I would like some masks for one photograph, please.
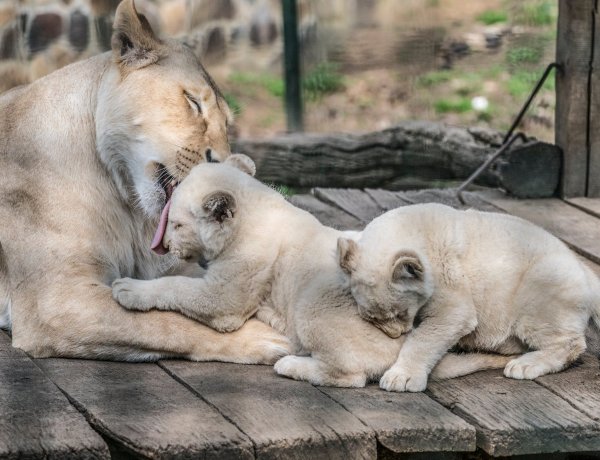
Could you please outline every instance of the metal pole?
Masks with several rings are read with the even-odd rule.
[[[297,19],[297,4],[296,0],[282,0],[284,38],[285,86],[285,101],[288,132],[303,131],[302,100],[300,60]]]

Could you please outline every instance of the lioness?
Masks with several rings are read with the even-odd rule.
[[[110,283],[121,276],[151,278],[179,270],[175,257],[161,259],[150,250],[151,236],[174,184],[184,178],[196,163],[223,161],[230,153],[226,131],[230,116],[227,104],[191,50],[176,41],[158,39],[143,16],[138,14],[132,0],[123,0],[115,14],[112,51],[69,66],[29,85],[9,91],[0,98],[0,220],[0,313],[2,327],[12,327],[13,344],[36,357],[60,356],[139,360],[155,359],[165,356],[257,363],[271,363],[289,350],[286,339],[259,321],[251,321],[234,334],[224,335],[176,313],[153,312],[145,316],[125,310],[112,299]]]
[[[136,311],[175,310],[222,331],[236,330],[253,314],[290,337],[296,353],[309,356],[287,356],[276,363],[275,369],[279,374],[321,385],[362,387],[370,379],[377,379],[395,360],[404,338],[393,340],[371,324],[362,320],[350,292],[348,278],[340,268],[336,252],[337,239],[348,234],[322,225],[310,214],[293,206],[278,193],[231,165],[251,174],[254,166],[246,156],[232,155],[226,164],[203,164],[196,166],[174,192],[168,220],[157,234],[165,249],[186,260],[207,264],[208,268],[204,278],[174,276],[151,280],[120,279],[113,282],[113,295],[122,306]],[[449,354],[435,370],[436,378],[460,376],[484,368],[504,366],[509,358],[498,356]]]
[[[600,281],[560,240],[535,225],[513,216],[469,210],[461,212],[437,203],[405,207],[390,211],[375,219],[367,226],[358,241],[347,239],[340,241],[342,267],[350,275],[352,293],[359,306],[360,315],[394,338],[408,332],[397,360],[379,382],[382,389],[398,391],[423,391],[426,387],[428,374],[448,349],[456,344],[465,349],[512,354],[528,352],[506,364],[504,375],[518,379],[530,379],[564,369],[586,350],[585,331],[591,316],[600,327]],[[420,317],[420,324],[411,331],[416,316]]]

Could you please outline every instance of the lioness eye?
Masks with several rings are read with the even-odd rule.
[[[190,106],[194,111],[197,114],[201,114],[202,110],[200,102],[190,94],[188,92],[184,92],[184,96],[185,96]]]

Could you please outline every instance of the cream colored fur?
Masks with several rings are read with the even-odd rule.
[[[180,276],[148,280],[121,279],[113,282],[113,295],[125,308],[152,313],[163,310],[176,311],[223,331],[236,330],[254,315],[288,336],[298,356],[283,357],[274,368],[280,374],[322,385],[363,387],[368,379],[377,379],[394,363],[404,339],[391,339],[377,328],[361,319],[349,288],[349,279],[339,267],[336,246],[339,236],[357,238],[357,232],[342,232],[323,226],[310,214],[291,205],[278,193],[228,164],[203,164],[195,167],[174,193],[164,245],[181,258],[206,263],[209,269],[201,280]],[[461,375],[485,368],[504,366],[509,359],[502,356],[449,354],[438,366],[437,377],[446,378]],[[226,160],[251,173],[253,169],[239,156],[233,155]]]
[[[27,86],[9,91],[0,98],[0,220],[0,320],[3,328],[12,326],[13,344],[36,357],[61,356],[134,360],[175,356],[198,360],[216,360],[270,363],[288,351],[287,339],[256,320],[230,335],[220,334],[184,316],[167,311],[141,315],[122,309],[112,298],[110,285],[114,279],[125,276],[151,278],[174,272],[201,273],[197,266],[181,264],[173,257],[158,258],[149,248],[166,192],[157,180],[167,172],[176,180],[182,180],[194,165],[207,159],[223,160],[230,154],[225,127],[230,119],[229,108],[191,50],[174,41],[157,39],[144,17],[137,14],[132,0],[120,3],[114,20],[113,51],[63,68]]]
[[[458,211],[443,205],[427,204],[396,209],[377,218],[368,225],[358,241],[340,240],[341,264],[351,276],[351,285],[361,316],[394,337],[407,332],[405,342],[394,365],[385,373],[380,382],[382,388],[395,391],[421,391],[425,389],[429,373],[450,348],[457,344],[467,350],[514,354],[527,353],[510,361],[504,369],[505,376],[518,379],[532,379],[545,374],[562,370],[576,359],[585,349],[585,331],[591,316],[600,320],[600,282],[560,240],[533,224],[512,216],[474,211]],[[419,325],[412,330],[415,316]]]

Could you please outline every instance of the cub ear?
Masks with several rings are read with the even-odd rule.
[[[254,162],[251,158],[244,154],[233,154],[226,158],[224,163],[234,167],[251,176],[254,177],[256,172],[256,167]]]
[[[123,66],[132,70],[143,68],[158,61],[161,55],[161,51],[163,47],[160,41],[155,35],[149,23],[144,15],[138,13],[133,0],[123,0],[119,5],[116,11],[113,26],[113,32],[111,40],[113,55],[116,61]]]
[[[205,198],[202,204],[202,208],[205,214],[209,215],[209,218],[221,224],[227,220],[233,218],[236,210],[236,205],[235,198],[228,192],[222,191],[218,191],[211,194]]]
[[[424,267],[418,255],[411,251],[398,253],[392,275],[392,283],[401,283],[407,281],[422,281],[424,278]]]
[[[356,256],[358,249],[357,243],[354,240],[342,237],[339,237],[337,243],[337,251],[339,264],[342,269],[345,273],[350,274],[356,269]]]

